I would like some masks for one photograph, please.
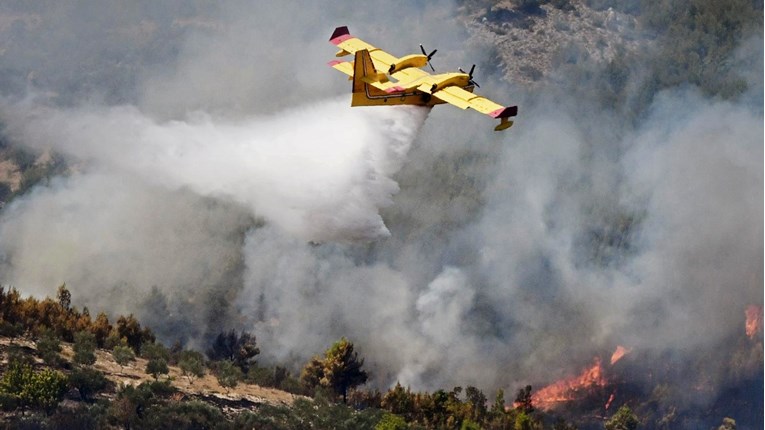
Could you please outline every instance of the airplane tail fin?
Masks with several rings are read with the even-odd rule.
[[[352,106],[361,106],[379,104],[372,101],[374,96],[388,96],[386,92],[368,84],[371,82],[383,82],[387,81],[387,77],[384,73],[378,72],[375,68],[371,57],[367,49],[363,49],[355,52],[354,69],[352,79],[353,83],[352,92]]]
[[[385,73],[378,72],[375,68],[374,64],[368,50],[363,48],[355,53],[354,68],[354,92],[356,89],[356,81],[358,80],[364,82],[384,82],[388,80]]]
[[[509,118],[517,115],[518,110],[517,106],[511,106],[509,107],[503,107],[494,111],[489,113],[490,116],[500,119],[500,124],[494,128],[495,131],[499,131],[504,130],[511,127],[514,123],[513,121],[509,120]]]

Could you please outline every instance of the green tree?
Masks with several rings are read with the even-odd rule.
[[[303,380],[312,382],[315,377],[320,375],[319,385],[333,390],[335,394],[342,396],[343,403],[347,403],[347,393],[349,389],[365,383],[369,376],[362,368],[364,361],[354,350],[354,345],[343,337],[326,350],[323,359],[314,357],[308,364],[309,368],[303,370],[306,376]]]
[[[121,370],[130,362],[135,360],[135,355],[130,347],[123,345],[118,345],[113,348],[112,353],[114,359],[121,368]]]
[[[181,351],[178,364],[183,375],[186,376],[190,383],[192,383],[194,378],[198,378],[204,376],[205,372],[205,367],[204,358],[201,353],[194,351]]]
[[[104,348],[106,345],[106,340],[112,330],[112,326],[109,322],[109,320],[105,313],[101,312],[97,316],[95,320],[91,325],[91,330],[95,337],[97,346],[100,348]]]
[[[69,386],[77,389],[81,397],[84,401],[88,401],[92,400],[92,395],[97,392],[103,390],[107,385],[107,380],[103,373],[95,369],[89,368],[75,368],[69,376]]]
[[[31,365],[17,360],[12,360],[9,364],[3,375],[2,379],[0,379],[0,391],[7,394],[15,395],[19,395],[32,376],[32,369]]]
[[[228,394],[229,389],[235,387],[242,378],[243,374],[240,368],[236,366],[230,361],[222,361],[218,363],[216,377],[221,386],[225,388]]]
[[[66,391],[66,386],[67,378],[63,373],[50,369],[46,369],[33,373],[31,379],[22,392],[22,399],[30,405],[34,407],[39,407],[48,410],[55,407],[63,398],[63,396]]]
[[[150,343],[155,341],[155,338],[152,332],[147,328],[142,329],[140,324],[132,314],[128,316],[120,316],[117,321],[117,333],[118,339],[125,338],[128,344],[136,353],[140,352],[144,343]]]
[[[21,322],[21,302],[22,302],[20,294],[16,288],[9,288],[6,292],[5,287],[0,286],[0,327],[3,327],[7,323],[12,325]]]
[[[499,415],[505,415],[505,406],[504,389],[498,389],[495,398],[495,400],[490,411],[492,414]]]
[[[481,430],[481,426],[476,422],[473,421],[469,419],[465,419],[460,427],[460,430]]]
[[[475,421],[482,422],[486,416],[487,411],[486,407],[487,397],[477,388],[472,386],[468,386],[465,391],[466,401],[470,406],[472,411],[471,418]]]
[[[374,430],[405,430],[409,428],[405,420],[401,417],[397,415],[389,413],[385,413],[382,418],[375,426]]]
[[[91,365],[96,362],[96,358],[95,354],[96,346],[95,336],[89,331],[80,331],[75,333],[73,349],[74,353],[74,362],[81,365]]]
[[[148,360],[146,368],[146,372],[152,375],[156,380],[160,374],[168,374],[169,372],[168,364],[169,358],[169,351],[161,343],[144,343],[142,347],[142,356]]]
[[[528,413],[533,412],[534,408],[532,402],[532,394],[531,396],[532,389],[532,385],[527,385],[523,388],[519,389],[515,400],[516,408],[524,412]]]
[[[504,390],[498,389],[493,403],[488,413],[486,423],[486,427],[492,429],[505,429],[510,428],[511,417],[506,408],[505,401]]]
[[[320,357],[314,355],[306,364],[301,371],[300,380],[303,385],[308,389],[314,389],[320,385],[324,374],[323,361]]]
[[[48,410],[57,405],[65,393],[67,377],[60,372],[50,369],[34,372],[30,365],[17,361],[12,361],[0,381],[0,393],[4,408],[8,407],[10,403],[21,406],[39,407]]]
[[[325,371],[322,383],[326,386],[330,387],[337,393],[342,395],[343,399],[343,403],[347,403],[347,393],[349,389],[365,383],[368,379],[368,375],[362,368],[364,360],[358,358],[358,354],[354,350],[353,344],[344,339],[335,343],[326,355],[325,362]]]
[[[52,330],[46,328],[41,331],[38,339],[36,343],[37,350],[44,362],[50,366],[56,366],[60,365],[62,360],[59,354],[61,351],[60,340]]]
[[[62,309],[67,312],[71,310],[71,294],[66,287],[65,283],[58,287],[57,296],[58,302]]]
[[[137,386],[133,386],[128,384],[121,386],[116,393],[116,398],[109,404],[108,414],[110,422],[122,428],[130,429],[133,428],[141,428],[143,411],[152,406],[159,397],[163,396],[161,387],[159,393],[154,390],[161,386],[162,382],[154,382],[152,383],[143,383]]]
[[[623,405],[618,410],[605,424],[605,430],[634,430],[638,428],[639,422],[637,417],[627,405]]]
[[[169,373],[169,369],[166,361],[161,359],[148,359],[145,371],[153,376],[156,381],[160,375],[167,374]]]
[[[407,416],[414,411],[414,397],[409,388],[404,388],[399,382],[384,395],[381,401],[381,407],[395,414]]]
[[[249,366],[255,363],[255,357],[259,354],[260,350],[256,345],[256,339],[254,335],[243,331],[238,335],[233,329],[232,331],[219,333],[207,353],[209,359],[214,361],[227,360],[233,363],[245,373],[249,370]]]
[[[527,413],[521,409],[516,416],[514,424],[514,430],[535,430],[542,427],[537,425],[531,416]]]
[[[14,339],[22,335],[25,331],[24,326],[21,322],[11,323],[10,321],[0,320],[0,336],[2,336],[10,338],[10,344],[13,344]]]

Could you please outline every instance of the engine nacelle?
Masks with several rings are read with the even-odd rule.
[[[400,58],[398,62],[391,64],[388,70],[388,74],[392,74],[398,71],[408,68],[413,67],[420,68],[426,66],[428,63],[428,57],[425,55],[416,54],[412,54]]]

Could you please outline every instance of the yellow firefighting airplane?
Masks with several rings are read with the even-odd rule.
[[[436,50],[427,55],[424,48],[420,45],[423,54],[408,55],[398,58],[351,35],[346,26],[336,28],[329,41],[340,48],[335,57],[342,57],[350,54],[354,54],[354,61],[334,60],[328,63],[332,67],[348,75],[353,82],[352,89],[352,106],[396,105],[402,104],[428,106],[445,103],[449,103],[463,109],[471,108],[489,116],[500,119],[500,124],[494,128],[498,131],[506,129],[514,124],[508,119],[517,115],[517,106],[504,107],[480,96],[472,94],[473,88],[479,85],[472,79],[475,64],[467,74],[461,68],[459,73],[447,73],[433,75],[419,68],[430,65],[430,61]]]

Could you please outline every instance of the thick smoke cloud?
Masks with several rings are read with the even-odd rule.
[[[233,3],[193,20],[166,61],[147,62],[119,101],[76,93],[63,102],[8,101],[2,111],[7,133],[20,145],[63,153],[75,166],[70,176],[58,178],[20,198],[0,212],[0,246],[3,256],[2,280],[30,293],[46,294],[66,280],[76,300],[98,308],[145,315],[165,340],[201,345],[217,330],[231,327],[255,331],[265,361],[300,365],[343,335],[351,339],[366,358],[375,385],[384,387],[399,381],[419,390],[472,384],[488,390],[549,382],[551,376],[572,374],[598,354],[620,343],[636,351],[696,351],[743,330],[743,308],[762,303],[763,131],[761,100],[748,94],[738,104],[707,99],[691,88],[661,93],[642,122],[633,128],[615,115],[544,91],[521,93],[491,79],[481,80],[482,91],[522,107],[515,128],[493,135],[486,118],[447,107],[435,108],[428,117],[421,109],[350,109],[344,78],[323,65],[334,53],[326,40],[334,25],[349,24],[351,31],[400,55],[416,50],[416,43],[439,49],[436,65],[440,70],[483,60],[459,44],[468,37],[454,20],[455,9],[441,4],[392,4],[384,17],[367,9],[300,2],[277,8]],[[731,64],[763,66],[760,42],[746,43]],[[171,10],[143,10],[158,25],[182,25]],[[747,76],[753,93],[762,91],[762,71]],[[81,18],[72,12],[68,22],[74,29]],[[709,362],[708,375],[718,371],[719,363]]]
[[[44,149],[53,142],[53,149],[79,159],[149,180],[170,189],[188,187],[201,195],[228,198],[249,207],[254,215],[260,215],[291,233],[307,240],[364,240],[386,236],[388,232],[377,211],[388,203],[397,186],[390,176],[399,170],[416,132],[428,110],[416,107],[398,107],[378,113],[363,109],[349,110],[344,101],[326,101],[278,113],[273,117],[234,123],[202,117],[190,120],[158,123],[132,107],[96,108],[64,111],[46,110],[27,115],[24,119],[13,118],[8,131],[10,135],[39,149]],[[23,124],[16,130],[15,123]]]

